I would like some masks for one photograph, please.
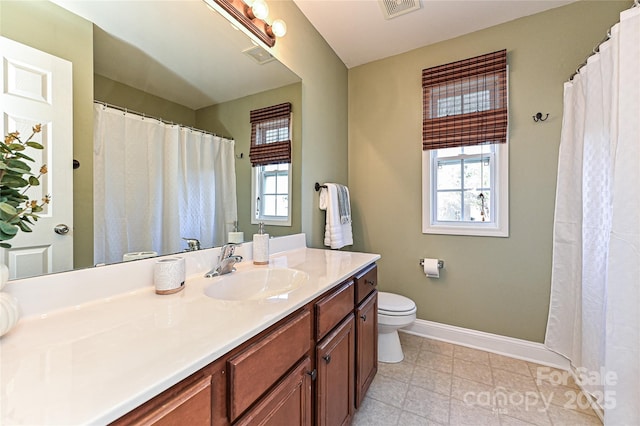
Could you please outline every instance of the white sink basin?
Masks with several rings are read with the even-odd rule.
[[[218,277],[212,278],[212,282],[209,286],[205,288],[205,294],[212,298],[233,301],[243,301],[252,300],[256,301],[279,298],[295,290],[308,281],[309,277],[308,273],[287,268],[266,268],[264,269],[256,269],[244,271],[238,271]]]

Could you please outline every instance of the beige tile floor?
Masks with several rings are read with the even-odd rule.
[[[360,408],[356,413],[352,424],[357,426],[392,425],[408,426],[415,425],[571,425],[602,425],[575,383],[560,376],[560,371],[539,365],[491,353],[407,334],[400,333],[405,358],[401,363],[393,364],[379,363],[378,372]]]

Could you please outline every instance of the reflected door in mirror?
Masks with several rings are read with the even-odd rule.
[[[73,269],[73,240],[70,232],[62,235],[54,232],[56,225],[63,223],[73,230],[72,169],[73,121],[72,98],[72,66],[70,62],[6,38],[2,37],[0,43],[3,67],[0,71],[3,86],[1,95],[2,125],[3,135],[17,130],[26,138],[36,124],[42,124],[42,131],[33,138],[45,148],[41,151],[27,153],[36,161],[29,164],[36,175],[42,164],[46,164],[49,171],[40,178],[41,185],[30,188],[26,194],[33,200],[39,201],[46,195],[52,195],[51,203],[45,206],[39,220],[35,222],[30,233],[20,232],[13,239],[6,241],[13,246],[9,249],[2,249],[2,261],[8,265],[11,279],[20,278]]]

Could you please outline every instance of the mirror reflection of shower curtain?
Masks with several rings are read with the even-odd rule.
[[[178,252],[185,248],[183,237],[199,239],[203,247],[219,246],[225,242],[227,233],[237,218],[237,210],[234,141],[186,128],[95,104],[94,111],[94,263],[107,263],[120,262],[124,253],[140,251],[155,251],[162,254]]]

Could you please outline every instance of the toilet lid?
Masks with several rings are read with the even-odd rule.
[[[411,299],[397,294],[384,292],[378,292],[378,312],[390,315],[401,313],[406,314],[416,312],[416,305]]]

